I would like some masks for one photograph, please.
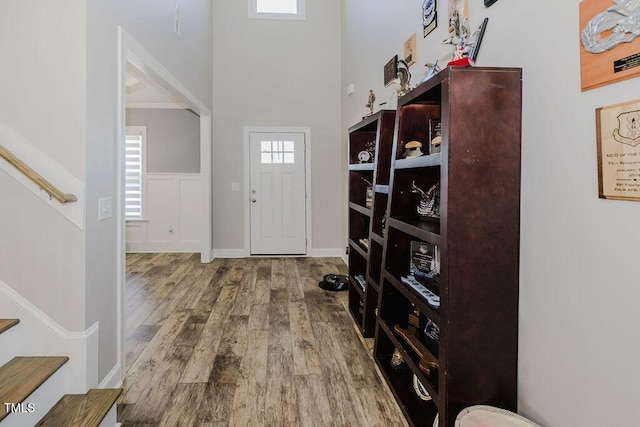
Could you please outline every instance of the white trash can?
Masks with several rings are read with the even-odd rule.
[[[541,426],[523,417],[509,411],[491,406],[481,405],[477,405],[463,409],[456,418],[455,423],[455,427],[541,427]],[[437,416],[432,427],[438,427],[438,418]]]

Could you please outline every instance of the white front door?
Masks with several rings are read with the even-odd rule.
[[[251,255],[306,254],[306,206],[305,161],[305,133],[266,133],[250,132],[250,185]]]

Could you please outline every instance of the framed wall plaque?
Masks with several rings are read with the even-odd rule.
[[[384,67],[384,86],[388,86],[397,78],[398,70],[398,57],[396,54],[391,60],[386,63]]]
[[[606,199],[640,201],[640,99],[630,102],[599,108],[596,111],[598,174],[599,197]]]
[[[414,32],[405,42],[403,46],[404,56],[404,60],[408,68],[416,62],[416,54],[415,56],[416,48],[416,35]]]
[[[583,0],[580,4],[580,55],[582,91],[584,91],[640,75],[640,37],[636,38],[629,42],[618,42],[610,30],[616,25],[618,20],[625,20],[625,15],[607,9],[612,8],[620,8],[623,13],[633,13],[640,5],[636,2],[622,2],[618,5],[612,0]]]
[[[437,26],[437,0],[424,0],[423,5],[423,37],[425,37],[433,31]]]

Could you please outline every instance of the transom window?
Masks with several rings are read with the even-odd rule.
[[[295,163],[294,141],[261,141],[261,164],[291,164]]]
[[[252,18],[277,19],[305,19],[305,0],[249,0],[249,17]]]

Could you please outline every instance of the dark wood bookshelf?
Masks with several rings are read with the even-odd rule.
[[[382,271],[382,257],[384,241],[382,234],[382,222],[387,207],[395,121],[395,110],[382,110],[349,128],[348,145],[349,180],[349,274],[351,278],[349,294],[349,308],[364,337],[373,337],[375,332],[379,284]],[[362,275],[366,281],[364,292],[355,280],[355,275]],[[360,243],[359,239],[368,239],[369,249],[365,250]],[[361,153],[375,147],[373,157]],[[359,162],[368,157],[366,164]]]
[[[459,412],[467,406],[482,404],[517,411],[520,184],[522,70],[514,68],[468,67],[449,67],[399,99],[395,118],[388,189],[385,194],[375,192],[369,223],[370,248],[382,241],[382,273],[377,277],[378,314],[375,332],[374,357],[410,425],[431,425],[437,413],[440,427],[452,427]],[[435,248],[434,265],[439,274],[415,278],[427,289],[441,298],[437,308],[410,286],[402,282],[401,277],[409,275],[412,244]],[[416,211],[421,195],[411,190],[414,185],[425,191],[436,184],[440,185],[440,219],[425,222]],[[420,354],[425,354],[423,347],[414,345],[417,339],[437,361],[438,368],[427,376],[420,368]],[[431,402],[419,399],[411,386],[414,374],[432,396]],[[406,362],[408,372],[397,372],[389,364],[395,350]],[[413,140],[421,143],[422,156],[404,158],[413,153],[404,147]],[[424,330],[427,324],[438,326],[439,339],[426,338]],[[435,125],[440,122],[441,144],[432,147]],[[370,249],[368,263],[379,257]],[[383,216],[387,218],[384,232],[380,223]],[[368,266],[368,281],[375,281]],[[386,208],[379,207],[386,199]]]

